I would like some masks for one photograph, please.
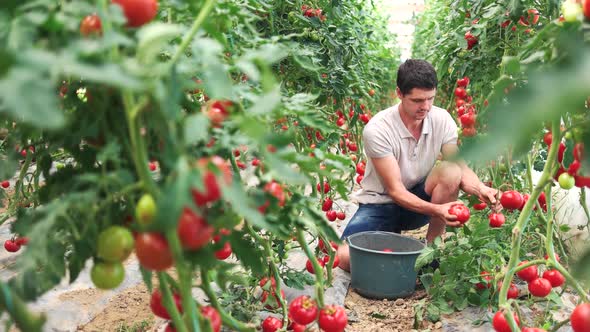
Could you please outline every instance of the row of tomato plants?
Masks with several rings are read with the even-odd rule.
[[[343,211],[333,208],[333,200],[346,196],[354,181],[361,181],[364,170],[360,132],[372,113],[388,104],[399,53],[385,27],[386,22],[371,6],[361,1],[297,1],[274,4],[256,0],[187,2],[146,0],[132,1],[122,0],[68,3],[46,0],[6,6],[0,13],[11,24],[1,26],[0,37],[7,60],[0,77],[3,105],[0,118],[8,133],[2,140],[2,192],[8,203],[1,221],[10,220],[15,237],[4,245],[17,251],[25,238],[28,245],[18,260],[19,274],[4,285],[0,303],[21,330],[40,331],[46,317],[28,312],[23,301],[32,301],[68,276],[71,283],[76,279],[90,257],[93,261],[90,277],[98,288],[113,289],[125,279],[125,260],[134,251],[145,282],[152,292],[151,307],[154,314],[171,321],[166,331],[220,330],[221,324],[238,331],[291,329],[302,330],[314,322],[324,331],[343,331],[348,322],[343,307],[324,302],[323,290],[330,285],[337,262],[333,246],[321,246],[339,240],[329,221],[346,218]],[[301,287],[305,284],[315,284],[315,295],[286,303],[281,286]],[[302,250],[308,258],[308,272],[294,270],[286,261],[289,249]],[[210,302],[206,304],[193,300],[192,288],[196,279]],[[279,314],[261,321],[252,313],[264,307]],[[236,294],[242,306],[232,306],[229,300]],[[154,272],[158,280],[157,288],[151,283]],[[223,290],[215,293],[213,282]],[[262,288],[262,297],[253,295]]]
[[[468,305],[491,306],[496,313],[491,320],[496,331],[537,331],[554,330],[570,322],[575,332],[587,331],[590,324],[590,307],[584,267],[588,254],[574,260],[575,276],[569,273],[556,255],[568,258],[568,248],[563,235],[572,228],[555,222],[555,204],[551,204],[557,187],[566,190],[579,186],[581,207],[589,219],[584,190],[589,186],[586,156],[582,153],[584,144],[588,144],[587,105],[588,91],[558,85],[566,77],[573,81],[588,81],[580,71],[588,62],[577,63],[587,54],[588,43],[571,44],[568,40],[587,40],[590,1],[537,4],[533,1],[469,2],[430,2],[418,26],[414,53],[432,61],[439,72],[441,81],[438,99],[456,118],[461,128],[460,138],[465,158],[478,163],[480,176],[504,193],[500,197],[504,212],[490,211],[474,197],[467,198],[475,210],[485,209],[473,214],[468,224],[443,243],[439,243],[422,257],[421,265],[434,258],[440,259],[441,268],[423,276],[422,280],[432,297],[431,305],[418,312],[436,320],[441,314],[463,309]],[[520,308],[522,304],[531,305],[544,297],[557,306],[562,303],[557,292],[551,292],[555,287],[562,292],[569,289],[577,293],[580,301],[568,319],[557,322],[553,316],[555,305],[547,305],[539,317],[524,317]],[[525,298],[513,281],[515,274],[527,283],[529,296]],[[535,184],[532,174],[534,170],[542,172]],[[580,229],[589,229],[587,224]]]

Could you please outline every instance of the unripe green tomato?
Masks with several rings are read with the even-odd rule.
[[[63,169],[65,166],[66,165],[60,162],[57,162],[55,166],[56,166],[57,169]]]
[[[507,168],[505,164],[503,163],[501,163],[497,166],[499,166],[499,170],[501,173],[505,173],[507,172]]]
[[[156,213],[156,207],[157,209],[156,203],[153,197],[149,194],[144,194],[137,203],[135,212],[137,221],[141,224],[146,225],[150,224],[153,220]]]
[[[107,262],[122,262],[130,255],[134,248],[134,239],[132,233],[127,228],[120,226],[111,226],[100,233],[98,239],[97,256]]]
[[[572,139],[573,135],[571,131],[567,131],[564,136],[566,140]]]
[[[568,190],[574,187],[575,183],[575,178],[569,174],[567,173],[563,173],[559,176],[558,180],[559,184],[562,189]]]
[[[295,22],[297,19],[297,13],[295,11],[291,11],[290,13],[289,11],[288,18],[290,22]]]
[[[118,263],[95,262],[91,270],[91,279],[95,286],[100,289],[111,289],[115,288],[120,285],[124,278],[125,274],[125,270],[121,262],[116,262]]]

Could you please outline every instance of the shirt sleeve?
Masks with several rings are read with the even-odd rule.
[[[457,125],[450,114],[448,112],[444,111],[444,118],[443,135],[443,139],[442,144],[457,144],[458,136],[458,129]]]
[[[363,131],[363,142],[366,156],[370,158],[382,158],[393,154],[393,147],[388,141],[386,137],[377,126],[367,125]]]

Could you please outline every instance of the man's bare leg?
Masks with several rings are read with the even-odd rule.
[[[451,202],[457,199],[461,183],[462,173],[460,166],[454,163],[443,161],[433,169],[427,178],[425,185],[425,190],[431,197],[431,203],[440,204]],[[432,217],[430,221],[426,237],[428,243],[432,243],[436,237],[442,236],[445,232],[446,226],[445,220],[437,217]]]

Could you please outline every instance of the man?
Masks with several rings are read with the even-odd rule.
[[[433,106],[438,81],[434,67],[426,61],[409,59],[398,68],[396,93],[400,100],[399,104],[380,112],[370,120],[363,131],[363,140],[365,152],[368,159],[364,178],[361,183],[362,189],[357,196],[359,208],[348,224],[343,233],[342,238],[358,232],[376,230],[400,233],[404,230],[419,228],[429,223],[426,239],[431,244],[435,238],[444,234],[446,226],[457,227],[462,225],[448,211],[451,205],[455,204],[460,189],[493,205],[497,204],[495,189],[485,186],[465,163],[446,161],[458,151],[457,142],[457,124],[446,110]],[[350,271],[348,245],[344,244],[339,247],[340,268]],[[441,153],[444,159],[436,167],[435,164]]]

